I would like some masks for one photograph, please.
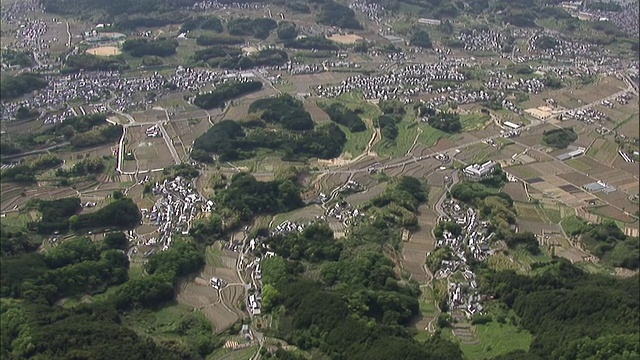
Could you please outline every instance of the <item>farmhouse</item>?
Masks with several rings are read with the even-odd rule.
[[[464,168],[464,173],[472,179],[481,179],[486,177],[492,174],[494,170],[497,166],[497,163],[493,161],[487,161],[486,163],[480,164],[473,164],[468,166]]]
[[[215,277],[212,277],[210,280],[210,284],[213,288],[218,290],[222,288],[224,285],[224,284],[223,280]]]

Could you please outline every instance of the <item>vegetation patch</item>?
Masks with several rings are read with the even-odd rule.
[[[559,129],[548,130],[543,133],[542,142],[543,144],[560,149],[566,148],[578,138],[578,134],[576,134],[573,128],[561,128]]]

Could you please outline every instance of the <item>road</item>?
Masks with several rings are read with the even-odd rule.
[[[66,25],[66,30],[68,37],[67,47],[71,48],[71,36],[69,23],[67,20]]]
[[[162,136],[176,164],[180,164],[181,160],[173,143],[173,140],[169,137],[168,133],[165,128],[163,122],[158,122],[158,126],[162,134]],[[166,123],[170,122],[170,118],[168,112],[169,111],[165,109],[164,111],[166,116]]]

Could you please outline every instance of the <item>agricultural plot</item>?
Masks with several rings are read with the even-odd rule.
[[[244,285],[242,285],[234,268],[235,264],[235,253],[220,249],[222,245],[218,242],[206,249],[205,255],[206,263],[202,271],[192,280],[184,280],[179,284],[176,298],[179,303],[201,311],[214,324],[216,332],[220,333],[237,321],[245,316],[238,306],[244,295]],[[218,290],[209,285],[209,279],[214,276],[224,280],[228,285],[222,289]]]
[[[315,220],[317,217],[325,215],[325,210],[320,206],[315,204],[309,206],[286,213],[281,213],[273,217],[273,221],[271,223],[272,227],[276,227],[286,220],[294,222],[304,223]]]
[[[524,165],[516,165],[512,166],[506,168],[505,170],[510,173],[519,178],[526,180],[531,183],[529,180],[539,178],[543,175],[528,166]]]
[[[513,352],[519,350],[527,351],[533,340],[533,336],[525,330],[523,330],[512,324],[503,324],[495,321],[489,323],[480,325],[474,325],[475,331],[475,335],[478,339],[480,343],[471,345],[461,342],[460,345],[466,357],[470,359],[491,358]]]
[[[385,183],[381,183],[372,186],[366,189],[365,191],[350,195],[346,199],[347,202],[354,206],[359,206],[366,203],[375,197],[381,194],[386,188],[387,184]]]
[[[619,156],[618,153],[618,145],[614,142],[605,138],[597,138],[587,153],[588,156],[604,164],[611,164],[615,158]]]
[[[620,210],[609,205],[592,208],[588,210],[593,213],[602,217],[619,221],[629,224],[637,222],[637,219]]]
[[[165,142],[162,137],[147,137],[145,132],[148,126],[136,126],[127,128],[126,133],[124,150],[124,154],[131,153],[135,160],[125,160],[123,166],[123,171],[127,172],[134,171],[144,171],[164,168],[174,164],[173,159]]]
[[[521,202],[528,202],[529,200],[524,187],[524,183],[517,181],[519,182],[511,182],[504,185],[502,192],[507,194],[516,201]]]
[[[515,205],[517,212],[517,216],[519,221],[539,222],[543,224],[544,220],[540,213],[538,212],[537,205],[533,204],[524,203],[516,202]]]
[[[495,159],[495,155],[498,153],[499,149],[490,145],[484,143],[480,143],[471,146],[464,149],[459,153],[455,155],[455,158],[460,161],[467,164],[480,163],[487,161],[489,159]]]
[[[566,99],[572,103],[577,102],[582,105],[585,104],[593,103],[627,88],[626,84],[622,81],[610,76],[598,81],[597,83],[572,89],[565,89],[561,90],[562,97],[553,99]]]
[[[206,117],[200,117],[198,118],[192,118],[188,120],[172,120],[167,127],[172,127],[179,138],[181,145],[185,147],[188,151],[195,140],[197,138],[209,129],[211,126]],[[180,148],[177,144],[175,148]]]
[[[460,116],[460,121],[464,132],[465,131],[474,131],[482,129],[491,121],[490,115],[484,115],[473,113],[469,114],[465,114]]]
[[[416,122],[410,120],[406,117],[401,122],[397,124],[398,131],[398,135],[396,139],[391,141],[389,140],[383,139],[376,145],[376,153],[380,156],[391,156],[396,157],[405,155],[419,139],[419,137],[423,129],[419,128]]]
[[[619,124],[618,131],[628,137],[636,137],[634,138],[640,137],[640,118],[637,112],[636,114],[632,115],[623,122]]]
[[[425,269],[426,254],[435,249],[435,240],[431,233],[437,219],[437,215],[425,205],[421,205],[418,210],[419,211],[418,218],[419,228],[411,233],[408,240],[402,244],[402,267],[411,274],[411,278],[417,280],[420,284],[424,284],[430,279]]]
[[[306,99],[303,103],[304,108],[311,116],[314,121],[318,123],[325,123],[330,121],[328,116],[317,104],[318,98],[312,97]]]

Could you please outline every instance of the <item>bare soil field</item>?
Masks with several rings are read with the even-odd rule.
[[[419,228],[410,234],[409,241],[402,243],[402,266],[411,274],[411,278],[417,280],[420,284],[424,284],[429,280],[428,275],[424,268],[427,254],[435,249],[435,239],[432,237],[431,232],[437,219],[437,214],[430,209],[425,204],[419,207],[418,223],[419,221]]]
[[[361,36],[355,34],[351,34],[339,35],[336,34],[329,37],[329,39],[336,42],[340,44],[353,44],[360,40],[363,40]]]
[[[121,54],[121,50],[117,47],[113,46],[101,46],[103,47],[99,47],[91,48],[86,50],[86,53],[97,56],[101,56],[105,57],[118,55]]]
[[[508,172],[521,179],[527,180],[537,178],[542,176],[543,174],[538,172],[530,167],[526,165],[517,165],[511,166],[506,168],[507,172]]]
[[[556,250],[556,255],[567,259],[573,263],[580,262],[584,261],[585,258],[589,258],[591,255],[586,252],[579,249],[575,247],[570,247],[568,248],[561,248],[560,250]]]
[[[638,209],[638,205],[634,203],[629,200],[629,195],[622,191],[619,190],[608,194],[606,194],[603,192],[593,194],[598,198],[610,204],[627,212],[633,213]]]
[[[135,126],[127,128],[126,132],[125,145],[124,149],[125,153],[132,152],[136,161],[124,161],[125,166],[124,171],[133,171],[137,170],[142,171],[165,168],[174,164],[173,159],[163,138],[159,137],[151,138],[146,136],[145,131],[149,126]]]
[[[614,168],[622,170],[637,177],[638,177],[640,170],[638,166],[638,163],[629,163],[623,160],[621,156],[618,155],[614,160],[612,164],[611,164]]]
[[[518,227],[520,232],[529,231],[535,234],[542,234],[543,230],[546,233],[561,233],[561,229],[559,225],[555,224],[549,224],[542,221],[520,220],[519,218],[518,223]]]
[[[346,197],[347,202],[348,202],[354,206],[358,206],[363,204],[375,197],[381,194],[386,188],[387,184],[385,183],[381,183],[373,186],[367,189],[366,191],[357,193]]]
[[[636,137],[634,138],[640,137],[640,121],[638,116],[637,113],[634,117],[634,119],[627,122],[619,128],[619,131],[629,137]]]
[[[511,182],[504,185],[502,191],[508,194],[513,200],[523,202],[528,202],[529,200],[526,194],[523,183],[519,182]]]
[[[591,208],[590,211],[595,214],[612,219],[618,220],[627,223],[633,223],[637,221],[637,219],[626,214],[622,211],[615,208],[611,206],[602,206],[604,207]]]
[[[296,222],[304,222],[311,221],[316,219],[316,217],[324,215],[325,213],[324,209],[320,205],[314,204],[300,209],[295,210],[291,212],[284,214],[280,214],[274,217],[272,226],[275,227],[281,224],[285,220]]]
[[[329,122],[330,120],[327,114],[316,104],[317,98],[309,98],[304,101],[304,106],[305,110],[309,113],[314,121],[318,123],[322,123]]]
[[[577,100],[581,100],[583,104],[591,103],[616,93],[627,88],[626,84],[622,81],[610,76],[599,81],[595,84],[581,87],[573,90],[569,90],[567,94],[565,91],[566,96]]]

